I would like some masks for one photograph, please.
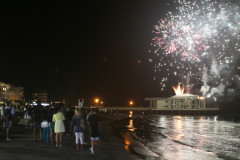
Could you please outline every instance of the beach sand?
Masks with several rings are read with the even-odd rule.
[[[33,129],[30,127],[26,128],[23,119],[20,119],[16,121],[11,130],[11,141],[5,141],[4,132],[4,128],[0,127],[0,159],[3,160],[33,160],[31,159],[38,160],[76,160],[82,159],[111,160],[129,160],[134,159],[134,160],[138,159],[134,154],[130,154],[125,148],[124,140],[114,135],[112,132],[111,126],[108,124],[115,119],[121,117],[121,115],[115,115],[109,116],[103,118],[102,143],[103,144],[95,146],[95,154],[91,156],[89,148],[90,148],[89,139],[84,146],[84,151],[76,150],[75,141],[72,135],[63,135],[63,148],[56,147],[55,145],[46,144],[42,142],[38,141],[33,141],[33,137],[32,133]]]

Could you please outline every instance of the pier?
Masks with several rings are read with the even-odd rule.
[[[105,110],[107,110],[114,113],[115,112],[126,112],[133,111],[139,113],[145,113],[158,114],[175,115],[218,115],[219,113],[219,108],[213,108],[195,109],[175,109],[169,110],[159,109],[155,109],[144,107],[102,107],[98,109]]]

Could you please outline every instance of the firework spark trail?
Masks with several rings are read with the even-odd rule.
[[[162,90],[167,86],[166,84],[172,76],[173,76],[189,88],[199,85],[205,85],[201,88],[209,89],[202,92],[204,95],[209,94],[213,95],[217,92],[216,88],[221,85],[221,92],[225,91],[222,86],[229,87],[240,80],[238,71],[240,68],[237,62],[239,55],[240,48],[239,43],[240,36],[239,32],[240,26],[239,1],[227,1],[207,0],[203,1],[199,0],[194,1],[178,0],[173,3],[176,9],[175,11],[166,13],[166,18],[161,19],[155,27],[153,41],[153,59],[149,60],[156,64],[155,65],[156,79],[160,79]],[[202,82],[203,76],[208,75],[207,81]],[[165,72],[165,77],[161,74]],[[159,72],[161,75],[157,76]],[[221,96],[224,93],[220,93]]]

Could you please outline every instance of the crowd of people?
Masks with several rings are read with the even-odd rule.
[[[65,107],[63,103],[57,104],[50,104],[50,106],[42,106],[41,101],[37,101],[37,105],[33,106],[29,105],[24,107],[24,118],[27,120],[26,127],[33,127],[33,137],[34,141],[39,140],[44,143],[49,143],[58,147],[63,147],[62,140],[62,135],[73,135],[76,145],[77,150],[81,149],[82,151],[84,148],[84,144],[90,140],[91,145],[90,150],[91,154],[94,154],[94,146],[97,144],[101,144],[101,134],[102,126],[101,122],[102,120],[100,112],[95,108],[88,109],[84,109]],[[2,105],[0,108],[1,121],[6,129],[6,141],[12,140],[9,137],[9,131],[12,126],[12,121],[14,114],[14,106],[13,108],[9,102],[6,106]]]

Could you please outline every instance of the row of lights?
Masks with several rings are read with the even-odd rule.
[[[99,98],[95,98],[94,101],[96,105],[100,104],[103,105],[103,101],[99,101],[101,100]],[[134,101],[132,100],[130,100],[129,103],[130,106],[133,106],[134,105]]]
[[[99,104],[103,105],[103,101],[99,101],[101,100],[99,98],[95,98],[94,102],[96,103],[94,104]]]

